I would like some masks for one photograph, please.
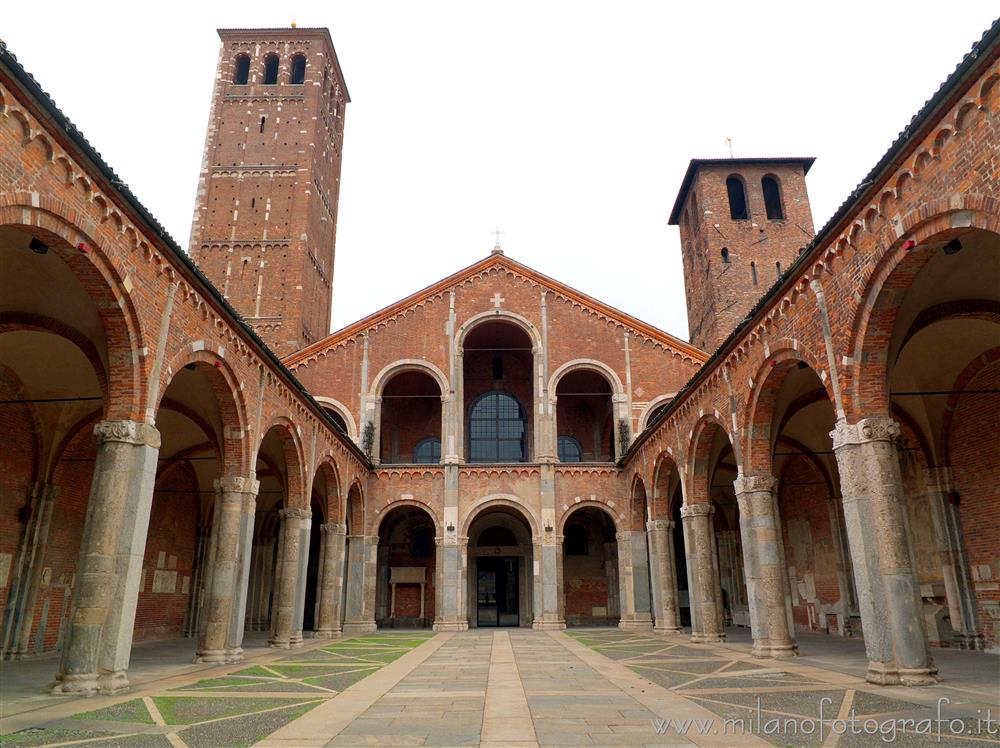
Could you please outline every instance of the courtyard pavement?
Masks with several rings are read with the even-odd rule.
[[[113,697],[46,697],[27,684],[36,671],[50,673],[55,660],[0,664],[0,746],[81,746],[87,748],[262,746],[305,748],[325,746],[484,746],[494,748],[529,746],[861,746],[865,745],[962,746],[1000,745],[1000,714],[1000,658],[994,655],[942,650],[934,652],[945,680],[933,688],[875,687],[864,682],[864,648],[860,642],[805,635],[798,638],[804,655],[790,660],[752,659],[746,632],[732,631],[727,645],[692,645],[686,638],[597,628],[542,632],[525,629],[482,629],[458,634],[390,631],[332,641],[311,640],[300,650],[267,650],[254,640],[244,663],[226,666],[182,665],[180,643],[137,646],[132,668],[133,692]]]

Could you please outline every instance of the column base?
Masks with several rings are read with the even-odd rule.
[[[790,658],[798,656],[798,649],[796,643],[774,644],[755,642],[751,652],[752,656],[756,658],[768,658],[781,659]]]
[[[50,694],[55,695],[69,694],[86,696],[95,694],[112,695],[129,690],[130,686],[127,676],[127,671],[122,670],[100,674],[95,673],[73,674],[62,674],[47,689]]]
[[[313,638],[318,639],[332,639],[341,638],[343,632],[338,628],[325,628],[323,629],[318,629],[313,632]]]
[[[194,663],[215,664],[229,664],[243,662],[243,652],[242,648],[231,648],[220,650],[206,650],[197,652],[194,659]]]
[[[680,626],[667,626],[655,625],[652,632],[667,635],[674,635],[681,634],[683,630]]]
[[[532,622],[532,629],[537,630],[563,630],[567,628],[566,624],[564,620],[536,620]]]
[[[290,649],[292,646],[290,639],[283,639],[269,638],[267,644],[268,648],[283,649]]]
[[[726,639],[725,632],[721,633],[715,634],[691,633],[690,642],[696,644],[711,644],[724,643]]]
[[[467,631],[469,628],[469,624],[467,620],[459,620],[455,621],[435,621],[432,626],[432,631],[449,632],[456,632]]]
[[[953,640],[957,649],[976,651],[981,651],[985,649],[984,639],[982,634],[978,632],[972,633],[956,632],[953,636]]]
[[[354,635],[371,633],[377,631],[377,624],[373,621],[360,621],[358,622],[344,622],[342,629],[343,635]]]
[[[937,674],[937,668],[932,665],[925,668],[900,668],[890,663],[869,661],[866,677],[867,682],[878,685],[901,685],[911,687],[928,686],[937,684],[940,680]]]
[[[648,631],[652,631],[654,628],[652,620],[620,620],[618,627],[621,630]]]

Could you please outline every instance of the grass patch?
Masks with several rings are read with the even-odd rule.
[[[133,699],[128,701],[98,710],[86,712],[74,715],[72,719],[86,719],[128,722],[146,724],[155,724],[153,720],[141,699]]]
[[[216,748],[223,746],[234,748],[246,748],[262,740],[276,730],[302,716],[322,702],[318,700],[285,709],[259,714],[254,714],[193,727],[184,730],[181,735],[186,744],[192,748]]]
[[[154,696],[154,701],[167,725],[180,725],[191,724],[208,720],[241,715],[246,715],[292,703],[294,699],[265,697],[259,698],[228,698],[222,697],[210,698],[190,696]]]

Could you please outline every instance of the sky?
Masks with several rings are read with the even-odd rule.
[[[998,14],[995,0],[880,2],[556,2],[390,2],[213,0],[205,3],[47,2],[45,24],[32,3],[7,3],[0,21],[0,37],[183,248],[188,243],[221,27],[329,26],[353,102],[347,107],[331,330],[336,330],[488,255],[498,226],[506,255],[682,338],[687,338],[679,232],[666,221],[689,158],[728,156],[727,137],[736,157],[816,156],[807,180],[816,227],[823,225]]]

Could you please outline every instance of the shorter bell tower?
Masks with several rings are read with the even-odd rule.
[[[691,159],[669,218],[669,224],[680,226],[690,342],[708,352],[713,353],[814,237],[814,229],[805,178],[815,158]]]

